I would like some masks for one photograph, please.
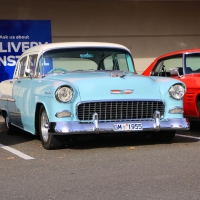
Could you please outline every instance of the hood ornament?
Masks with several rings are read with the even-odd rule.
[[[122,71],[118,71],[116,72],[111,72],[111,74],[109,74],[113,77],[121,77],[121,78],[125,76],[126,74],[126,72]]]

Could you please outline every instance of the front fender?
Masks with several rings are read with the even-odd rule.
[[[40,80],[35,82],[32,86],[32,100],[33,104],[31,106],[32,115],[34,116],[36,112],[36,108],[38,103],[43,104],[45,108],[50,122],[53,121],[57,121],[58,119],[55,115],[58,111],[65,110],[70,110],[72,113],[72,117],[75,117],[76,112],[75,108],[74,104],[75,106],[79,101],[80,103],[80,97],[78,89],[73,85],[71,85],[68,83],[64,81],[47,80],[43,79],[45,80]],[[57,89],[58,88],[65,85],[68,85],[73,88],[74,93],[73,97],[71,101],[66,103],[58,102],[55,97],[55,93]],[[65,120],[72,120],[69,118],[60,118],[59,121]]]
[[[160,90],[161,98],[162,100],[165,104],[165,118],[178,118],[183,117],[183,114],[170,114],[169,111],[172,108],[176,107],[176,106],[184,108],[183,107],[183,99],[179,100],[177,100],[171,97],[169,93],[169,90],[172,85],[180,83],[181,84],[186,88],[186,85],[181,81],[172,78],[162,77],[158,77],[153,76],[149,77],[156,81],[157,82],[159,86]]]

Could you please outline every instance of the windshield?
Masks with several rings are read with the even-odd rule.
[[[101,48],[85,48],[67,49],[61,48],[63,49],[50,50],[42,54],[39,60],[39,64],[38,73],[42,75],[53,73],[65,73],[69,71],[98,70],[118,70],[128,72],[134,72],[133,62],[130,54],[126,51],[121,49]]]

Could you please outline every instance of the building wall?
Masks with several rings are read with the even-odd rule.
[[[52,42],[75,41],[98,41],[119,43],[128,47],[132,53],[138,73],[140,73],[152,62],[154,58],[164,53],[181,49],[193,48],[200,47],[200,13],[199,15],[200,2],[196,1],[121,1],[101,0],[103,1],[81,0],[36,0],[32,1],[28,0],[0,0],[1,10],[0,15],[0,19],[14,19],[33,20],[46,19],[51,20],[52,28]]]

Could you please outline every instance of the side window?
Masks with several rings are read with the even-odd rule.
[[[154,76],[159,76],[170,77],[170,68],[178,68],[179,70],[180,75],[184,74],[183,73],[182,60],[182,55],[179,56],[166,58],[167,59],[163,59],[159,61],[158,61],[153,70],[151,75]]]
[[[33,55],[29,55],[29,59],[27,67],[27,69],[31,69],[33,73],[34,74],[36,66],[37,58],[37,54]]]
[[[25,75],[25,70],[27,61],[27,57],[28,56],[24,57],[20,60],[20,66],[19,73],[19,77],[24,77]]]
[[[15,69],[13,78],[18,78],[19,74],[20,67],[20,63],[18,62],[17,61],[16,68]]]
[[[189,54],[186,54],[185,57],[185,72],[186,74],[195,73],[199,73],[200,71],[200,54],[198,53],[193,53]]]

